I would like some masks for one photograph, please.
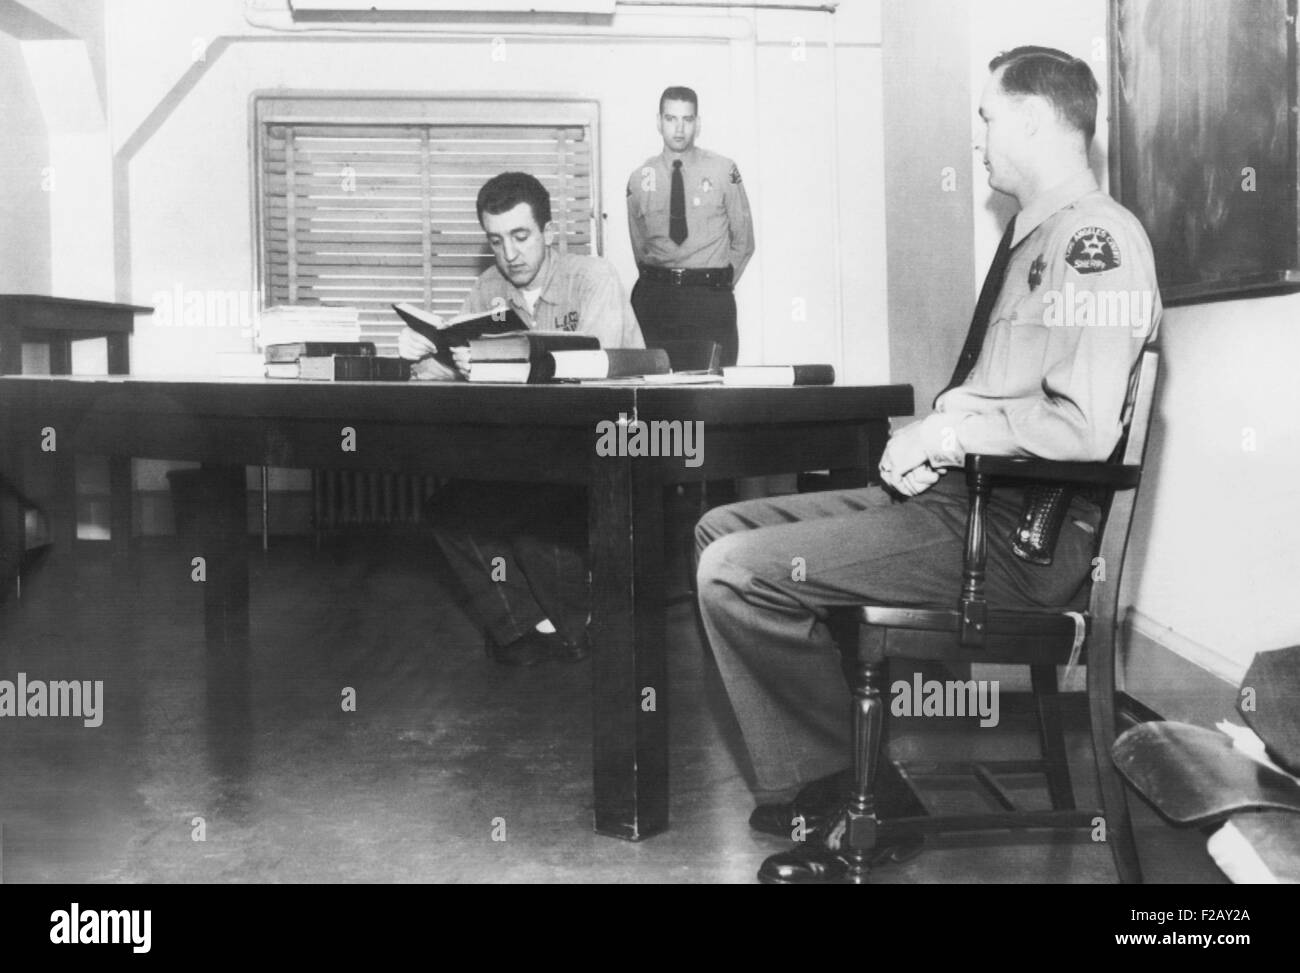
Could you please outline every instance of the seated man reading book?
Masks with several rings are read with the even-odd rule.
[[[586,501],[582,488],[535,484],[454,482],[436,496],[433,522],[438,543],[469,594],[471,607],[485,629],[494,659],[506,665],[531,665],[554,658],[576,660],[586,655],[587,569],[585,561]],[[603,347],[643,348],[645,341],[615,268],[600,257],[560,253],[552,247],[557,233],[546,188],[532,175],[508,171],[488,180],[477,196],[477,212],[496,262],[478,278],[462,306],[463,313],[478,313],[504,306],[512,308],[529,328],[571,331],[595,335]],[[399,336],[399,354],[416,362],[411,373],[418,379],[451,380],[468,376],[470,361],[468,348],[454,348],[455,372],[437,359],[435,344],[407,327]]]

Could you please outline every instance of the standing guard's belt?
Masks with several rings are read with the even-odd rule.
[[[714,268],[664,268],[638,264],[640,278],[649,282],[677,286],[703,286],[719,288],[728,288],[732,286],[734,276],[732,267]]]

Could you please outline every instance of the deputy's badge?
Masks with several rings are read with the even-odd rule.
[[[742,182],[741,176],[737,165],[733,164],[730,174],[730,180],[732,184],[738,184]]]
[[[1079,274],[1099,273],[1120,267],[1121,255],[1117,242],[1108,231],[1100,227],[1093,226],[1080,229],[1070,239],[1065,257],[1067,263]]]
[[[712,182],[706,177],[701,180],[699,187],[700,191],[704,193],[709,193],[712,189]]]
[[[1031,264],[1028,275],[1028,284],[1031,292],[1035,290],[1042,282],[1042,276],[1046,267],[1046,263],[1042,254],[1035,258]]]

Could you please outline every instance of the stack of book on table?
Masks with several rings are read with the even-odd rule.
[[[544,330],[539,329],[518,331],[495,335],[483,335],[469,339],[470,365],[469,379],[473,382],[506,383],[536,383],[550,381],[555,377],[555,360],[552,353],[567,351],[599,351],[599,341],[594,336],[572,332]]]
[[[263,374],[269,378],[287,378],[311,380],[407,381],[410,373],[410,363],[394,357],[378,357],[374,342],[362,341],[358,309],[354,307],[331,307],[316,305],[282,305],[263,310],[258,318],[257,345],[264,357]]]
[[[595,336],[559,331],[531,330],[499,335],[487,335],[470,340],[470,381],[496,383],[535,383],[557,381],[599,380],[667,373],[670,369],[666,352],[656,349],[601,349]]]
[[[299,341],[268,345],[265,349],[265,375],[269,378],[289,378],[324,381],[407,381],[410,376],[410,362],[396,357],[381,357],[376,355],[376,346],[371,342],[339,342]]]
[[[298,342],[357,342],[361,340],[361,329],[358,309],[354,307],[337,307],[314,305],[281,305],[265,309],[258,314],[257,331],[257,347],[264,350],[268,345]]]

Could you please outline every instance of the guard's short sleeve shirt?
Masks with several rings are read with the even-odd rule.
[[[696,269],[732,267],[738,278],[754,250],[752,216],[739,167],[727,157],[696,147],[681,155],[685,207],[688,235],[681,244],[674,243],[669,234],[673,155],[666,151],[651,157],[629,176],[627,195],[629,223],[636,262],[654,267]]]

